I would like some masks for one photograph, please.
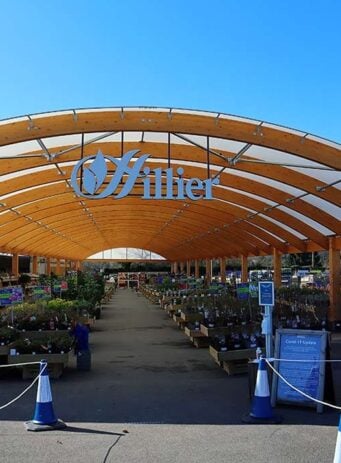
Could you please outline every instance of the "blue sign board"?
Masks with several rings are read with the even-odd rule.
[[[299,330],[283,329],[276,332],[276,342],[275,357],[283,360],[276,361],[274,366],[285,379],[299,390],[310,396],[319,400],[323,400],[325,364],[321,362],[325,357],[327,331],[321,331]],[[274,399],[279,402],[300,404],[306,406],[318,407],[318,411],[323,411],[316,403],[300,394],[275,375],[273,389]]]
[[[22,303],[23,301],[23,291],[21,286],[14,286],[10,287],[0,288],[0,305],[3,306],[9,306],[7,305]]]
[[[268,306],[272,306],[275,304],[274,295],[274,283],[271,281],[261,281],[258,283],[259,287],[259,305]]]
[[[240,300],[248,300],[249,296],[249,283],[239,283],[241,284],[237,284],[236,288],[237,292],[237,299]]]

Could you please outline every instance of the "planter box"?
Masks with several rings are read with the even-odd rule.
[[[192,330],[187,327],[185,327],[185,333],[188,337],[189,335],[190,340],[195,347],[199,348],[204,347],[208,347],[210,342],[210,338],[209,338],[203,334],[200,330]]]
[[[181,317],[184,321],[189,322],[201,321],[203,318],[203,314],[199,313],[191,313],[181,312]]]
[[[186,321],[181,318],[182,317],[175,314],[173,314],[173,319],[176,323],[179,329],[184,329],[184,328],[187,323]]]
[[[215,327],[211,328],[204,326],[206,325],[201,324],[200,326],[200,330],[205,336],[209,336],[219,335],[224,334],[222,335],[228,334],[231,332],[231,328],[227,327]]]
[[[256,358],[256,349],[244,349],[232,351],[228,351],[222,352],[218,351],[211,346],[210,345],[209,352],[210,354],[218,365],[222,367],[229,375],[244,373],[248,373],[248,362],[251,360]]]
[[[69,352],[62,354],[28,354],[8,355],[8,364],[15,364],[29,362],[34,362],[42,360],[46,360],[48,363],[48,368],[49,376],[54,379],[58,378],[62,375],[64,367],[67,366],[69,359]],[[28,365],[17,367],[22,368],[23,372],[22,379],[29,379],[33,378],[38,375],[40,366],[38,364],[34,365]]]

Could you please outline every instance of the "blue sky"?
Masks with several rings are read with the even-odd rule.
[[[217,111],[269,121],[303,130],[341,142],[341,2],[337,0],[163,0],[111,0],[58,0],[2,0],[0,4],[0,103],[0,118],[59,109],[101,106],[156,106],[179,107]]]

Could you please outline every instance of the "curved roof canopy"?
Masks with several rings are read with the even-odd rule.
[[[258,121],[218,113],[162,108],[102,108],[63,111],[25,116],[0,122],[0,251],[81,260],[101,250],[119,247],[143,248],[157,253],[172,261],[209,257],[271,254],[273,247],[283,252],[301,252],[309,250],[328,249],[329,237],[336,237],[336,242],[340,243],[341,227],[341,145],[303,132]],[[184,168],[184,179],[195,177],[202,179],[220,177],[220,184],[213,187],[213,200],[146,200],[141,198],[142,186],[138,181],[129,195],[121,199],[110,197],[94,200],[76,196],[70,182],[73,166],[83,157],[96,154],[100,149],[104,155],[118,157],[130,150],[140,150],[136,157],[150,153],[145,165],[151,168]]]

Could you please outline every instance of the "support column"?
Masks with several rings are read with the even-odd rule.
[[[224,258],[220,258],[220,274],[221,282],[224,283],[226,282],[226,259]]]
[[[243,255],[242,254],[240,258],[241,260],[241,282],[243,283],[247,283],[248,281],[248,260],[247,256]]]
[[[49,275],[51,274],[51,259],[48,257],[46,257],[46,274]]]
[[[12,256],[12,273],[14,276],[18,276],[19,274],[19,257],[17,253],[14,253]]]
[[[200,278],[200,269],[199,271],[200,260],[195,259],[197,260],[194,261],[195,267],[195,278],[198,279]]]
[[[188,278],[191,274],[191,261],[189,260],[187,260],[186,265],[186,271]]]
[[[212,261],[211,259],[207,259],[205,260],[206,266],[206,271],[205,275],[206,281],[208,285],[211,283],[212,275]]]
[[[176,262],[173,263],[172,272],[175,274],[179,273],[178,272],[178,263]]]
[[[38,257],[34,255],[33,257],[32,255],[32,273],[34,274],[38,274]]]
[[[281,257],[282,253],[276,249],[274,247],[273,252],[273,265],[274,275],[273,279],[275,288],[279,288],[281,286],[282,280],[282,270]]]
[[[337,320],[341,320],[341,293],[340,289],[341,281],[340,273],[341,271],[340,254],[340,250],[335,249],[335,238],[331,237],[329,240],[329,294],[330,302],[328,314],[328,320],[332,322]]]
[[[56,259],[56,270],[55,268],[56,275],[61,275],[61,272],[60,259]]]
[[[184,273],[184,269],[185,265],[184,262],[180,262],[180,272],[183,273]]]

